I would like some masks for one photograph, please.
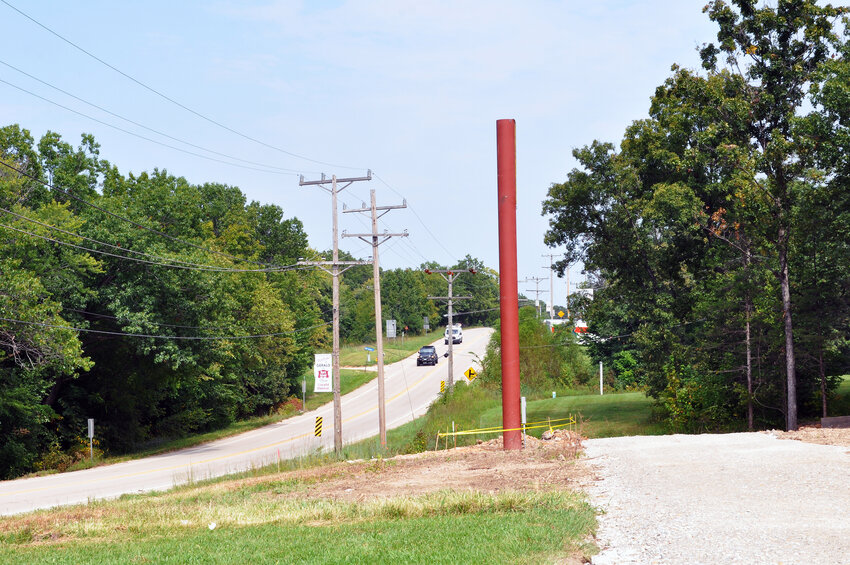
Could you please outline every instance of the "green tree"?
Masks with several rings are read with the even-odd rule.
[[[718,44],[707,44],[701,51],[704,68],[713,72],[719,68],[717,57],[721,53],[726,56],[726,64],[746,81],[750,113],[747,135],[739,140],[742,147],[748,147],[752,171],[749,180],[762,192],[774,236],[770,240],[779,261],[778,277],[782,301],[787,389],[786,425],[790,430],[797,429],[797,380],[792,317],[791,278],[789,263],[793,210],[799,201],[801,188],[811,184],[810,169],[817,164],[817,139],[810,137],[804,116],[810,85],[820,82],[822,70],[842,46],[832,24],[849,9],[818,5],[814,0],[780,0],[775,7],[767,5],[758,8],[755,0],[735,0],[733,6],[721,0],[714,0],[705,7],[710,18],[719,25]]]

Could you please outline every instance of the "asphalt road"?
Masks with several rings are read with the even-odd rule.
[[[123,494],[165,490],[184,483],[234,473],[323,450],[333,449],[333,403],[329,402],[316,410],[252,431],[194,447],[142,459],[79,471],[39,477],[0,482],[0,515],[16,514],[42,508],[87,502],[91,500],[117,497]],[[423,415],[440,391],[440,381],[447,379],[447,361],[442,355],[446,350],[441,338],[435,342],[440,359],[438,365],[417,367],[415,355],[385,367],[385,387],[387,428],[392,429]],[[352,443],[378,434],[377,379],[342,397],[343,443]],[[471,367],[480,368],[475,356],[483,357],[492,329],[481,328],[464,330],[464,343],[454,346],[454,381],[459,384],[466,380],[462,373]],[[317,416],[323,417],[323,432],[321,438],[313,435]]]

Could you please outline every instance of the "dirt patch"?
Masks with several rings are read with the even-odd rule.
[[[547,441],[528,437],[525,449],[518,451],[503,451],[501,438],[471,446],[399,456],[393,458],[353,461],[297,472],[297,476],[311,483],[304,489],[280,495],[286,497],[313,497],[355,502],[404,496],[414,496],[447,489],[495,493],[505,490],[575,490],[590,480],[588,468],[577,463],[582,439],[577,433],[557,429]]]
[[[819,425],[801,427],[796,431],[790,431],[773,430],[766,432],[775,436],[781,439],[787,439],[796,440],[804,442],[825,445],[833,445],[850,447],[850,428],[821,428]]]

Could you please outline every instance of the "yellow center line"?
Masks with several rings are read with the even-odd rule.
[[[99,482],[131,478],[167,471],[188,468],[190,471],[192,467],[260,451],[310,436],[314,432],[310,431],[296,436],[254,448],[209,458],[198,461],[163,467],[102,478],[91,479],[75,482],[70,485],[66,484],[61,484],[17,490],[5,493],[0,493],[0,497],[6,497],[18,494],[24,494],[64,488],[76,487]],[[387,400],[390,402],[416,387],[433,374],[437,369],[437,365],[411,386],[409,386]],[[342,421],[349,422],[378,410],[376,406]]]

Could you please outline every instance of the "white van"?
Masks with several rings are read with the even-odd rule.
[[[463,333],[462,329],[461,324],[456,324],[451,328],[452,344],[458,344],[462,343],[463,339]],[[449,340],[450,328],[447,326],[444,335],[444,344],[448,344]]]

